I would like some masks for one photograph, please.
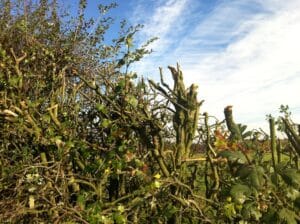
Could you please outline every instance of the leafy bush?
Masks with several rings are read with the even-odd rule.
[[[77,18],[73,19],[66,13],[59,13],[56,1],[40,0],[37,4],[6,0],[0,3],[0,110],[0,180],[0,221],[10,223],[206,223],[299,223],[300,195],[299,191],[300,177],[298,164],[299,150],[299,136],[295,130],[287,108],[283,108],[284,117],[275,122],[287,135],[288,140],[282,141],[276,138],[274,119],[270,117],[270,137],[254,131],[246,131],[246,126],[234,122],[231,105],[224,110],[226,125],[218,120],[212,125],[210,115],[200,113],[201,102],[197,100],[197,85],[185,87],[181,68],[169,67],[174,83],[173,88],[164,82],[161,68],[161,83],[138,79],[136,74],[129,71],[129,66],[151,52],[147,47],[154,39],[150,40],[138,49],[134,47],[135,34],[142,26],[130,27],[123,21],[120,26],[120,34],[108,46],[104,35],[114,20],[104,14],[117,5],[99,6],[101,19],[98,23],[85,17],[86,0],[79,1]],[[204,147],[204,153],[198,153],[193,149],[198,146]],[[266,154],[271,154],[270,159],[266,159]],[[90,33],[91,28],[96,32]]]

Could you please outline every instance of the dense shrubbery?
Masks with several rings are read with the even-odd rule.
[[[0,221],[10,223],[201,223],[299,223],[300,199],[300,182],[299,165],[300,143],[299,136],[293,127],[287,108],[281,107],[285,115],[277,121],[270,117],[270,137],[260,132],[246,132],[246,126],[236,124],[233,119],[231,106],[225,108],[225,122],[214,121],[207,113],[200,114],[201,102],[197,101],[197,85],[185,88],[180,68],[169,67],[174,83],[173,89],[161,79],[160,83],[138,79],[134,73],[128,71],[129,66],[150,52],[146,47],[153,39],[140,48],[133,48],[134,35],[140,27],[128,27],[125,22],[121,22],[120,35],[107,46],[104,36],[114,20],[103,14],[115,4],[99,7],[102,17],[98,24],[85,18],[83,13],[87,2],[80,0],[77,18],[68,20],[69,16],[58,13],[55,1],[40,0],[38,4],[24,4],[17,1],[3,0],[0,4],[0,121],[1,128],[0,149]],[[287,134],[288,140],[276,140],[274,123]],[[204,147],[204,153],[197,153],[195,146]],[[92,26],[96,31],[89,35]]]

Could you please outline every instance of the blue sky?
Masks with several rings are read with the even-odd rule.
[[[158,67],[166,68],[169,65],[174,65],[179,62],[184,73],[184,77],[187,84],[196,83],[199,87],[199,99],[205,100],[202,110],[223,120],[223,108],[228,105],[233,105],[235,121],[246,124],[252,128],[262,127],[267,128],[266,115],[271,114],[277,117],[280,104],[289,104],[295,121],[300,121],[300,13],[300,0],[280,0],[118,0],[119,7],[112,11],[112,16],[118,19],[126,18],[131,24],[145,24],[144,29],[136,36],[136,43],[140,44],[152,37],[160,37],[151,47],[155,52],[148,56],[141,62],[135,65],[133,69],[139,74],[152,79],[159,80]],[[95,15],[97,1],[90,0],[87,12],[91,15]],[[170,73],[165,69],[165,77],[170,80]],[[107,0],[100,3],[110,3]]]

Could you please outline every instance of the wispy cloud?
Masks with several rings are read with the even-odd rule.
[[[234,104],[236,113],[238,119],[245,123],[253,123],[252,127],[258,123],[263,124],[265,115],[271,113],[275,115],[280,104],[288,104],[296,108],[300,107],[300,103],[297,96],[300,85],[300,66],[298,58],[300,57],[300,44],[297,42],[300,37],[300,16],[295,8],[300,6],[293,3],[290,8],[276,8],[276,10],[265,13],[252,15],[249,20],[242,21],[236,31],[241,34],[224,49],[220,51],[204,57],[190,69],[189,61],[185,66],[187,67],[186,74],[189,82],[198,82],[203,88],[204,99],[208,99],[206,106],[208,111],[221,115],[222,107],[228,104]],[[248,31],[244,34],[245,23]],[[263,6],[268,10],[268,5]],[[297,118],[300,119],[298,111]]]
[[[140,23],[144,25],[145,28],[138,34],[138,42],[144,42],[153,37],[158,37],[159,39],[153,43],[150,47],[154,50],[153,54],[141,63],[140,62],[137,68],[141,72],[147,70],[146,75],[152,72],[156,72],[159,65],[160,64],[156,64],[154,69],[153,63],[156,61],[160,61],[162,57],[168,53],[173,51],[174,45],[180,38],[181,33],[183,27],[184,29],[183,23],[186,19],[183,15],[188,11],[192,0],[178,0],[156,1],[149,5],[150,2],[143,0],[139,0],[135,7],[136,9],[133,15],[131,22],[134,24]]]
[[[185,9],[189,0],[169,0],[167,1],[160,1],[161,3],[155,8],[153,13],[146,24],[146,28],[142,31],[142,35],[149,37],[153,36],[153,34],[157,35],[162,39],[167,39],[166,36],[168,35],[172,35],[172,29],[178,25],[178,21],[179,21],[182,13]]]
[[[275,0],[215,1],[209,6],[201,4],[196,0],[187,0],[179,1],[173,0],[156,6],[155,11],[146,19],[144,37],[152,36],[160,36],[160,40],[155,47],[156,52],[147,58],[139,68],[145,74],[149,71],[153,71],[159,66],[165,66],[179,61],[185,73],[185,78],[188,83],[197,83],[200,87],[199,97],[206,100],[203,109],[219,117],[223,117],[223,108],[229,104],[233,105],[237,121],[249,124],[251,127],[265,124],[265,115],[271,113],[276,115],[280,104],[289,104],[293,110],[296,120],[300,120],[300,102],[298,98],[300,86],[300,65],[299,61],[300,55],[300,1],[296,0],[285,1]],[[206,12],[203,7],[209,8]]]

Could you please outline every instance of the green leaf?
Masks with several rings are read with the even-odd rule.
[[[247,179],[245,178],[249,177],[250,174],[252,170],[251,166],[247,165],[242,166],[238,171],[237,174],[241,179]]]
[[[134,96],[130,95],[127,97],[127,101],[132,107],[136,108],[138,104],[138,101]]]
[[[118,62],[117,66],[119,67],[123,67],[121,66],[125,65],[126,62],[125,59],[121,58]]]
[[[176,214],[174,213],[178,212],[178,208],[177,208],[173,205],[170,203],[163,209],[163,215],[167,218],[171,218],[173,214]]]
[[[236,212],[234,203],[231,203],[224,205],[224,212],[225,216],[231,220],[236,216]]]
[[[128,36],[126,39],[126,44],[128,48],[132,47],[133,45],[133,40],[132,36]]]
[[[295,212],[290,210],[286,208],[282,208],[279,213],[279,216],[280,220],[284,221],[287,224],[297,224],[296,216]]]
[[[84,194],[81,194],[77,196],[77,204],[81,210],[84,210],[85,208],[86,199]]]
[[[252,218],[253,216],[255,220],[258,221],[259,221],[262,216],[262,213],[257,209],[251,209],[250,211]]]
[[[236,162],[241,164],[245,164],[246,163],[246,159],[243,153],[239,151],[231,151],[225,150],[227,151],[222,151],[217,155],[220,157],[227,158],[228,160],[228,161],[232,162]]]
[[[100,213],[98,214],[94,214],[92,218],[94,219],[93,222],[94,220],[93,224],[99,224],[97,223],[106,224],[112,224],[115,222],[110,218],[112,217],[103,216],[105,215],[100,215]]]
[[[42,120],[46,123],[50,123],[51,122],[51,118],[49,114],[45,114],[42,116]]]
[[[102,123],[101,124],[102,127],[104,128],[108,128],[110,126],[111,122],[109,119],[103,119]]]
[[[247,125],[239,124],[238,123],[238,127],[239,129],[243,139],[244,139],[251,136],[252,135],[252,131],[246,131],[247,127]]]
[[[286,168],[288,169],[281,170],[279,173],[284,181],[287,185],[295,187],[297,189],[299,189],[300,187],[300,172],[298,170],[291,168]]]
[[[263,185],[264,181],[264,176],[263,178],[264,172],[264,171],[263,167],[259,166],[252,166],[252,169],[250,175],[249,174],[250,185],[257,189],[261,189]]]
[[[287,190],[287,198],[292,199],[290,200],[294,201],[298,198],[300,197],[300,194],[299,190],[295,189],[291,187],[290,186]]]
[[[103,113],[106,114],[107,112],[105,105],[101,104],[96,104],[96,108],[98,111]]]
[[[238,123],[238,128],[239,128],[241,133],[242,133],[247,129],[247,125],[239,124]]]
[[[241,213],[243,217],[243,219],[244,219],[246,220],[251,218],[251,209],[253,209],[253,207],[254,203],[252,202],[248,203],[245,203],[243,206]]]
[[[248,132],[242,133],[242,137],[245,138],[249,137],[253,134],[252,133],[251,131],[246,131]]]
[[[278,177],[277,173],[273,173],[270,175],[270,179],[272,183],[272,184],[277,185],[278,183]]]
[[[16,76],[12,77],[8,80],[9,86],[16,87],[17,87],[18,83],[19,83],[20,77]]]
[[[279,222],[278,217],[278,216],[277,212],[275,208],[269,208],[267,212],[267,213],[264,214],[262,218],[263,223],[277,223]]]
[[[298,210],[300,209],[300,196],[296,198],[294,202],[295,207],[299,209]]]
[[[250,188],[246,185],[241,184],[237,184],[233,186],[230,191],[230,194],[234,200],[237,204],[243,204],[246,200],[248,196],[252,193]]]
[[[258,208],[256,202],[248,202],[244,204],[242,209],[241,214],[243,218],[243,220],[253,220],[260,221],[261,217],[262,219],[262,214]]]
[[[113,216],[113,218],[116,224],[122,224],[126,223],[126,220],[124,216],[117,212],[118,213],[114,213]]]
[[[118,39],[116,43],[121,43],[125,41],[125,37],[120,37],[122,38]]]
[[[120,80],[116,86],[115,89],[115,93],[119,93],[122,92],[125,87],[125,79],[123,78],[121,79]]]

